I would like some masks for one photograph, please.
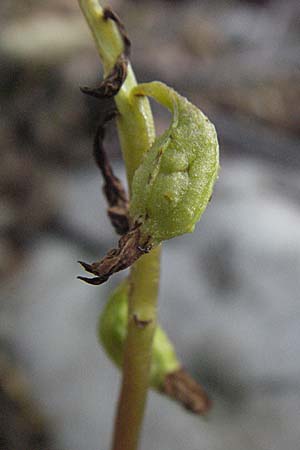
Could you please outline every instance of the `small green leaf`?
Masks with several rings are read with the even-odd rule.
[[[110,297],[101,315],[99,323],[99,338],[107,354],[118,367],[122,367],[124,345],[127,332],[128,310],[128,291],[129,285],[128,280],[124,280],[115,290]],[[160,326],[157,326],[154,336],[153,345],[153,349],[151,366],[150,385],[156,389],[161,389],[165,378],[168,374],[172,373],[180,368],[180,364],[178,360],[173,346],[169,339]]]

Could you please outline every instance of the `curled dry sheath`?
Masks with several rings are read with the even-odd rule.
[[[129,202],[127,194],[121,182],[114,174],[110,165],[107,155],[103,146],[103,141],[105,134],[105,123],[113,118],[117,113],[116,109],[108,113],[104,121],[103,125],[100,125],[97,130],[94,143],[94,158],[102,174],[104,181],[103,190],[109,206],[107,212],[115,231],[120,235],[126,234],[129,230],[129,216],[128,212],[129,206]]]
[[[112,70],[99,86],[98,88],[81,87],[81,91],[86,94],[100,99],[114,97],[119,91],[127,76],[127,71],[128,61],[130,54],[130,50],[131,44],[126,32],[125,28],[119,17],[109,8],[105,8],[103,12],[103,20],[107,21],[109,19],[113,20],[116,24],[123,41],[123,45],[124,47],[123,51],[119,56]]]

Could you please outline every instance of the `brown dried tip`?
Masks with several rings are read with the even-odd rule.
[[[142,238],[139,227],[138,226],[120,238],[118,245],[118,248],[110,250],[107,254],[101,261],[89,264],[79,261],[79,262],[87,272],[94,274],[96,278],[77,277],[81,280],[94,285],[99,285],[105,282],[113,274],[129,267],[139,258],[148,251],[147,242]]]
[[[180,369],[166,376],[162,390],[165,394],[183,405],[185,408],[193,413],[200,415],[204,415],[210,410],[212,403],[205,391],[182,367]]]

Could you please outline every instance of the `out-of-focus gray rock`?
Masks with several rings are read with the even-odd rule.
[[[300,288],[300,210],[290,193],[300,188],[297,173],[279,172],[272,167],[248,161],[228,161],[223,164],[213,200],[193,235],[186,235],[165,244],[162,261],[162,276],[159,313],[161,321],[174,341],[184,364],[205,384],[215,404],[208,422],[192,416],[168,400],[151,393],[142,444],[142,449],[165,448],[195,450],[204,448],[213,450],[296,449],[299,441],[300,384],[299,380],[300,316],[299,294]],[[108,448],[118,386],[119,376],[98,346],[96,335],[97,316],[116,280],[99,288],[84,285],[74,278],[80,272],[75,260],[92,258],[85,250],[62,239],[44,236],[37,241],[22,272],[2,288],[1,329],[12,342],[35,388],[36,399],[45,411],[56,434],[58,448],[73,450]],[[88,181],[81,175],[68,193],[69,202],[87,188],[88,199],[84,207],[84,218],[93,215],[99,180]],[[96,219],[89,233],[98,234],[98,224]],[[84,226],[74,220],[73,224],[83,232]]]

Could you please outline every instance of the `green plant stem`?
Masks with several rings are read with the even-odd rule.
[[[159,280],[160,246],[140,258],[133,266],[130,276],[128,331],[124,354],[122,386],[117,411],[113,441],[112,450],[137,450],[141,426],[143,419],[148,387],[153,337],[156,325],[156,308]],[[131,66],[129,63],[127,77],[121,89],[115,99],[118,110],[120,114],[118,118],[118,131],[126,168],[129,190],[134,172],[140,163],[144,152],[150,148],[155,136],[153,118],[148,100],[144,97],[135,97],[129,94],[131,90],[137,83]],[[109,73],[118,57],[123,52],[123,43],[116,25],[112,20],[103,20],[103,10],[96,0],[79,0],[80,6],[94,37],[98,51],[103,63],[105,76]]]
[[[131,272],[131,280],[129,303],[129,312],[128,333],[125,345],[123,368],[123,378],[116,419],[112,450],[134,450],[138,448],[138,443],[144,412],[149,381],[149,377],[152,349],[152,342],[156,324],[156,301],[158,292],[159,278],[159,257],[160,249],[158,247],[149,254],[142,257],[134,266]]]

